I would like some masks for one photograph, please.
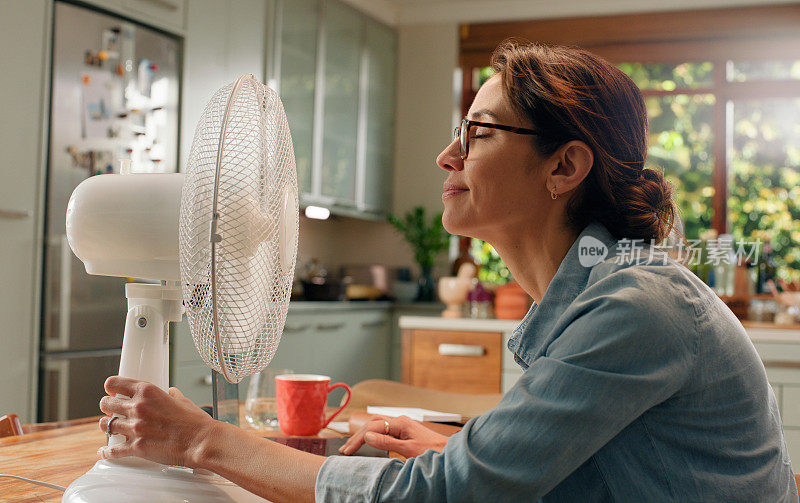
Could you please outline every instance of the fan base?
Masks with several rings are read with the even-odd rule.
[[[72,482],[65,492],[61,501],[69,503],[104,503],[111,501],[122,503],[232,503],[236,502],[255,503],[270,502],[245,490],[212,472],[194,471],[187,468],[162,465],[133,457],[116,460],[100,460],[85,474]]]

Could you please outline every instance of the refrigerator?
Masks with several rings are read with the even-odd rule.
[[[48,164],[46,180],[44,259],[38,421],[59,421],[101,414],[98,408],[106,376],[117,374],[127,307],[123,285],[134,278],[90,276],[69,248],[65,233],[65,218],[67,203],[74,188],[86,178],[118,172],[120,159],[131,159],[131,172],[177,172],[180,74],[182,40],[154,29],[79,5],[56,0],[54,4]]]

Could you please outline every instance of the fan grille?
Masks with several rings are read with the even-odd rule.
[[[182,194],[179,239],[181,274],[187,317],[196,347],[204,362],[234,384],[269,365],[278,346],[286,317],[295,265],[297,240],[297,182],[291,137],[283,107],[277,93],[249,75],[241,78],[216,92],[204,110],[195,130]],[[285,196],[292,193],[288,210],[295,213],[287,233],[293,238],[282,244],[280,238]],[[210,235],[215,206],[217,215],[216,233],[221,238],[212,245]],[[281,246],[290,246],[288,260],[280,261]]]

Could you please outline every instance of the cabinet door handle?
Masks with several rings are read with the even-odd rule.
[[[325,331],[334,330],[344,327],[344,322],[339,322],[341,323],[327,324],[320,324],[316,325],[317,330],[321,330]]]
[[[300,332],[305,330],[309,328],[311,326],[307,324],[304,325],[294,325],[296,326],[286,325],[284,327],[284,333],[291,332]]]
[[[171,11],[176,11],[178,7],[175,3],[168,0],[143,0],[147,3],[149,3],[157,7]]]
[[[483,346],[475,345],[449,344],[439,344],[438,349],[439,354],[443,356],[460,356],[479,357],[485,355],[485,350]]]
[[[210,386],[213,384],[213,379],[211,374],[204,376],[199,380],[200,384]]]
[[[361,328],[372,328],[385,326],[389,323],[388,322],[387,320],[378,320],[380,321],[367,322],[361,323]]]
[[[31,216],[31,212],[28,210],[20,210],[0,209],[0,218],[7,219],[23,219],[27,218]]]

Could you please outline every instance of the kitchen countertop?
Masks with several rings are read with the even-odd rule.
[[[418,316],[401,316],[399,320],[399,325],[401,329],[429,329],[452,330],[497,332],[510,332],[518,326],[521,320],[482,319],[464,318],[450,318]]]
[[[479,319],[465,318],[450,318],[419,316],[401,316],[399,320],[400,329],[426,329],[476,331],[507,332],[514,330],[522,320]],[[759,341],[800,342],[800,324],[786,325],[778,325],[767,322],[754,322],[745,320],[742,323],[752,340]]]
[[[291,301],[289,304],[289,313],[329,311],[340,311],[358,309],[383,309],[398,308],[429,309],[435,311],[444,309],[444,305],[437,302],[397,302],[385,300],[383,301]]]

